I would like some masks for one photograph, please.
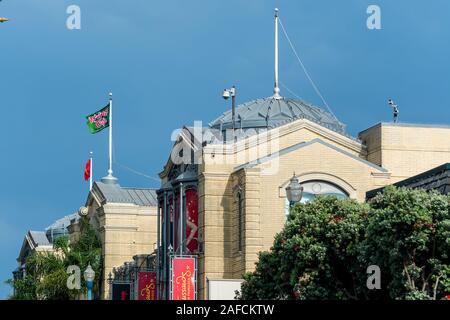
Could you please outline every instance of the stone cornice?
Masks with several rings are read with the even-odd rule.
[[[137,226],[129,225],[118,225],[110,226],[112,225],[108,225],[100,227],[100,231],[115,230],[128,230],[137,231],[139,228]]]
[[[204,154],[219,154],[228,155],[244,151],[262,144],[257,141],[262,141],[269,144],[274,139],[279,139],[298,130],[306,129],[351,150],[356,153],[366,155],[366,147],[360,142],[326,128],[306,119],[301,119],[280,127],[274,128],[262,133],[256,134],[235,143],[227,145],[220,144],[208,145],[204,147]],[[278,131],[278,135],[274,133]]]
[[[206,178],[224,178],[228,179],[230,175],[230,172],[223,173],[219,172],[204,172],[199,175],[199,180],[203,180]]]

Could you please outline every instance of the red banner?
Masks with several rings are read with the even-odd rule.
[[[174,257],[172,260],[172,300],[195,300],[195,284],[196,280],[195,273],[195,258],[188,258]]]
[[[188,189],[185,194],[186,196],[186,217],[187,215],[186,224],[186,247],[190,253],[196,253],[198,249],[198,202],[197,193],[195,189]]]
[[[138,300],[157,300],[157,295],[156,276],[156,272],[138,272]]]

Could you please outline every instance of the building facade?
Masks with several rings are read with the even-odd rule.
[[[198,256],[198,298],[203,299],[208,297],[207,287],[208,279],[241,279],[243,273],[254,269],[258,252],[268,250],[272,244],[275,234],[281,230],[285,222],[288,205],[285,190],[294,172],[304,188],[304,202],[319,194],[332,194],[364,201],[367,192],[412,176],[450,160],[450,127],[406,124],[382,123],[361,132],[357,139],[347,135],[344,126],[329,113],[301,101],[284,98],[272,97],[253,101],[237,107],[234,134],[228,130],[233,126],[230,111],[214,121],[206,128],[184,128],[174,146],[169,159],[161,174],[161,188],[158,192],[159,208],[161,215],[161,260],[163,271],[161,278],[166,287],[170,286],[169,264],[168,255],[194,254]],[[195,244],[187,247],[193,229],[188,225],[193,221],[197,223],[194,234]],[[201,132],[200,139],[195,131]]]
[[[224,98],[233,97],[233,108],[203,127],[195,124],[181,129],[169,155],[168,160],[160,174],[161,186],[158,192],[159,237],[157,241],[159,257],[161,299],[170,299],[172,257],[193,256],[197,258],[197,276],[196,287],[198,299],[207,299],[210,295],[208,284],[211,280],[239,284],[243,273],[253,271],[260,252],[270,249],[277,232],[281,231],[286,220],[289,204],[286,198],[286,188],[294,173],[304,189],[303,201],[308,201],[318,195],[328,194],[365,201],[367,191],[383,187],[415,175],[450,161],[450,127],[415,124],[391,123],[380,123],[363,131],[355,138],[346,133],[346,126],[331,113],[303,101],[281,96],[278,81],[278,10],[275,14],[275,80],[272,96],[248,102],[234,108],[235,88],[224,91]],[[216,286],[215,292],[222,290]]]
[[[78,220],[78,215],[75,213],[59,219],[50,225],[43,231],[36,231],[30,230],[25,234],[19,254],[16,260],[19,266],[13,271],[13,280],[23,279],[25,277],[27,258],[36,253],[48,253],[53,254],[55,251],[53,245],[54,241],[60,237],[68,235],[69,233],[68,227],[72,221],[74,222]]]
[[[155,190],[142,188],[128,188],[122,187],[115,181],[96,181],[90,191],[84,208],[80,208],[80,214],[87,216],[91,224],[97,232],[102,246],[103,270],[101,285],[100,299],[110,299],[111,293],[109,278],[114,269],[121,266],[126,262],[133,260],[133,256],[152,253],[155,249],[157,234],[157,203]],[[70,227],[72,241],[76,241],[79,235],[79,227],[75,221]]]

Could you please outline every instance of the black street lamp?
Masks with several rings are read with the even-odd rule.
[[[235,135],[235,119],[236,99],[236,88],[234,85],[232,88],[228,89],[224,89],[223,94],[224,95],[222,95],[225,100],[228,100],[231,96],[232,100],[232,127],[233,141],[234,143]]]
[[[297,203],[301,201],[303,194],[303,188],[300,184],[298,179],[295,175],[295,172],[293,176],[290,180],[289,184],[286,188],[286,195],[291,207]]]

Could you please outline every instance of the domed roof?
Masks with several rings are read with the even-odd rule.
[[[59,219],[45,229],[45,233],[48,239],[52,242],[59,237],[63,235],[67,235],[68,234],[68,230],[67,229],[73,219],[78,219],[79,217],[78,213],[74,213],[72,214],[64,217],[60,219]]]
[[[260,128],[273,128],[298,119],[305,119],[309,120],[334,131],[345,135],[345,125],[336,119],[331,113],[327,112],[320,108],[299,100],[281,97],[283,98],[268,97],[268,98],[254,100],[243,104],[236,107],[235,113],[235,128],[239,129]],[[232,129],[232,112],[231,110],[224,113],[218,118],[213,121],[208,125],[212,128],[223,130]]]
[[[64,229],[68,227],[73,219],[77,219],[78,217],[78,213],[73,213],[73,214],[65,216],[64,217],[57,220],[46,228],[45,230],[47,231],[48,230]]]

